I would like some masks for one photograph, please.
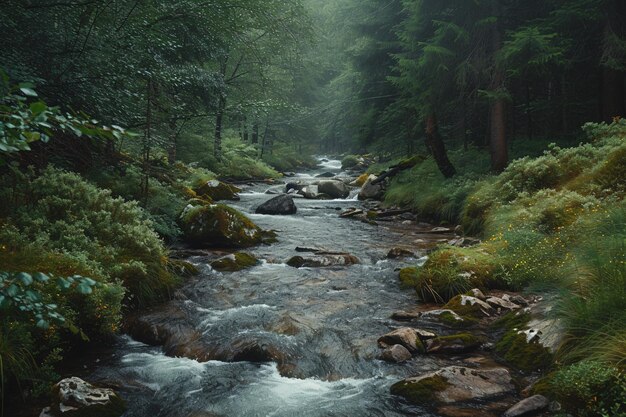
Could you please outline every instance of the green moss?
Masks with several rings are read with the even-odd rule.
[[[201,246],[247,247],[262,243],[263,235],[260,228],[244,215],[236,210],[225,205],[215,205],[187,207],[181,216],[180,222],[186,238],[190,243]]]
[[[378,212],[374,210],[371,210],[366,213],[366,215],[367,219],[372,220],[374,220],[378,218]]]
[[[438,340],[445,343],[451,342],[455,342],[459,341],[465,345],[470,346],[474,346],[479,344],[483,342],[483,339],[477,336],[470,333],[460,333],[451,335],[443,336],[439,336],[433,340]]]
[[[508,363],[520,370],[529,372],[546,369],[550,367],[553,361],[553,357],[549,350],[537,342],[531,341],[529,344],[526,340],[526,335],[515,330],[509,330],[496,345],[495,351]]]
[[[171,271],[175,274],[182,277],[189,277],[194,276],[199,274],[199,271],[197,267],[189,262],[181,260],[170,259],[168,265]]]
[[[491,254],[491,248],[483,244],[470,248],[460,248],[445,246],[430,254],[429,259],[419,271],[416,280],[416,289],[421,298],[425,301],[431,301],[443,303],[448,301],[455,296],[466,292],[473,288],[484,290],[501,286],[495,277],[496,265]]]
[[[463,317],[469,317],[478,319],[484,317],[483,311],[480,305],[476,303],[472,305],[468,301],[464,306],[462,303],[462,295],[457,295],[448,301],[448,303],[444,305],[443,309],[449,309],[453,311],[459,315]]]
[[[359,162],[359,157],[355,155],[349,155],[345,157],[344,157],[342,161],[342,169],[347,169],[355,167]]]
[[[446,378],[439,375],[435,375],[430,377],[424,378],[415,382],[407,381],[401,381],[391,386],[391,393],[394,395],[402,396],[411,402],[420,405],[429,405],[436,400],[436,393],[445,390],[449,385]]]
[[[234,254],[223,257],[211,263],[212,268],[221,272],[234,272],[249,268],[254,266],[258,264],[258,260],[253,256],[247,253],[239,252]]]
[[[439,321],[443,324],[450,327],[455,328],[466,328],[471,327],[477,324],[479,321],[471,317],[465,317],[461,316],[462,320],[458,320],[452,313],[448,312],[444,312],[438,316]]]
[[[213,201],[228,200],[237,200],[238,198],[237,194],[242,190],[237,187],[215,180],[211,180],[203,183],[199,183],[193,191],[195,192],[198,197],[208,198]]]
[[[399,278],[402,286],[407,288],[411,287],[415,287],[417,284],[417,280],[418,268],[414,267],[407,267],[401,269],[399,273]]]

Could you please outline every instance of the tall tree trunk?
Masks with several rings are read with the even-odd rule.
[[[150,158],[151,142],[152,121],[152,117],[153,83],[152,79],[150,77],[147,81],[146,94],[146,119],[143,142],[143,177],[140,186],[144,204],[146,207],[148,203],[150,163],[149,158]]]
[[[502,70],[495,61],[495,57],[501,46],[501,35],[499,25],[495,24],[492,31],[492,53],[494,58],[493,67],[494,74],[492,80],[491,90],[498,94],[491,104],[490,115],[490,145],[492,169],[496,172],[500,172],[504,170],[508,164],[508,153],[506,131],[506,99],[501,95],[504,91],[504,75]],[[493,14],[499,18],[501,16],[499,0],[493,0]]]
[[[249,138],[249,133],[248,128],[247,119],[244,115],[243,122],[243,140],[244,142],[248,142]]]
[[[176,162],[177,154],[177,143],[178,133],[176,124],[176,120],[172,118],[169,123],[169,127],[171,132],[170,141],[168,149],[168,160],[169,164],[173,164]]]
[[[601,114],[603,121],[610,122],[617,116],[626,117],[626,107],[625,100],[626,96],[624,87],[625,77],[624,67],[626,64],[622,62],[620,68],[614,68],[603,65],[602,69],[601,98]],[[626,5],[623,0],[614,0],[608,3],[608,9],[606,10],[607,18],[605,29],[605,42],[609,42],[612,36],[619,38],[621,42],[626,41],[626,23],[623,22],[626,18]],[[619,59],[618,57],[608,57],[614,60]]]
[[[214,157],[219,161],[221,161],[222,155],[222,133],[223,121],[224,113],[226,105],[226,99],[224,95],[220,95],[216,117],[215,131],[214,146]]]
[[[426,119],[426,146],[430,151],[439,169],[445,178],[451,178],[456,174],[456,170],[448,158],[444,143],[438,131],[438,124],[435,113],[430,113]]]
[[[254,144],[258,144],[259,136],[259,126],[257,121],[255,121],[253,125],[252,134],[252,143]]]

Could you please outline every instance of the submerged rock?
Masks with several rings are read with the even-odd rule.
[[[236,210],[225,205],[218,204],[214,205],[187,206],[180,217],[180,223],[186,241],[196,246],[207,247],[223,246],[228,247],[248,247],[261,243],[263,239],[263,234],[260,228],[244,215]]]
[[[316,178],[331,178],[336,176],[337,175],[331,172],[326,172],[321,174],[316,175]]]
[[[297,208],[293,200],[293,196],[287,195],[280,195],[273,198],[260,205],[255,211],[257,214],[278,215],[288,215],[297,213]]]
[[[456,366],[451,366],[434,372],[406,379],[395,384],[391,388],[392,394],[401,396],[418,405],[446,404],[488,399],[516,391],[511,376],[505,368],[495,368],[481,370]]]
[[[287,261],[287,265],[297,268],[306,267],[324,267],[343,266],[347,266],[360,263],[359,259],[350,254],[328,253],[316,253],[315,255],[307,257],[295,256],[291,258]]]
[[[548,399],[542,395],[534,395],[519,402],[512,407],[507,410],[503,415],[503,417],[517,417],[528,416],[539,412],[547,408],[550,403]]]
[[[408,349],[402,345],[397,344],[392,346],[385,349],[381,355],[381,359],[382,359],[388,362],[401,363],[411,359],[412,355]]]
[[[387,255],[387,258],[394,259],[406,257],[415,257],[415,254],[411,251],[410,250],[398,247],[397,247],[390,249]]]
[[[96,387],[89,383],[77,377],[70,377],[62,380],[53,386],[52,391],[52,405],[41,413],[59,417],[65,416],[72,417],[91,417],[95,416],[112,417],[117,417],[122,415],[126,409],[124,402],[112,389]]]
[[[318,186],[318,190],[320,194],[324,194],[334,199],[342,199],[348,197],[350,191],[348,186],[344,182],[336,180],[325,180],[319,182]]]
[[[228,200],[232,200],[236,201],[240,199],[237,193],[241,192],[241,189],[232,185],[221,182],[217,180],[210,180],[195,189],[194,190],[197,195],[201,197],[207,197],[214,201]]]
[[[234,272],[249,268],[255,266],[260,262],[252,255],[247,253],[242,252],[238,252],[233,254],[228,255],[211,262],[211,267],[216,270],[222,272]]]

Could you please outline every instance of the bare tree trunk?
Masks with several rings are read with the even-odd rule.
[[[243,140],[244,142],[248,142],[249,138],[248,126],[247,121],[247,119],[244,115],[243,122]]]
[[[214,157],[219,161],[221,161],[222,155],[222,135],[223,121],[224,113],[226,105],[226,99],[224,95],[220,95],[216,117],[215,135],[214,142]]]
[[[253,125],[252,134],[252,143],[254,144],[258,144],[259,136],[259,129],[258,122],[255,121]]]
[[[146,122],[144,131],[143,146],[143,177],[140,186],[141,190],[140,190],[144,201],[144,205],[148,205],[149,181],[150,162],[149,160],[150,156],[151,144],[152,116],[152,106],[153,82],[151,78],[147,79],[146,96]]]
[[[441,173],[447,178],[451,178],[456,174],[456,170],[448,158],[444,143],[438,131],[438,124],[435,113],[430,113],[426,119],[426,146],[430,151]]]
[[[495,172],[500,172],[504,170],[508,164],[508,153],[506,131],[506,99],[501,95],[504,91],[504,75],[494,58],[494,72],[492,81],[491,90],[497,94],[491,105],[490,116],[490,145],[492,168]],[[501,35],[498,27],[495,24],[492,33],[492,44],[493,48],[492,53],[494,57],[501,47]],[[500,16],[500,5],[499,0],[493,0],[493,12],[495,16]]]

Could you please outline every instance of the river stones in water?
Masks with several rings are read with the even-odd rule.
[[[435,333],[420,329],[408,327],[403,327],[392,331],[380,337],[378,341],[379,346],[384,348],[398,344],[403,346],[411,352],[413,353],[420,352],[425,352],[425,348],[423,342],[428,339],[436,337]]]
[[[427,353],[440,354],[452,354],[465,353],[473,350],[477,348],[482,344],[483,340],[475,335],[468,333],[460,333],[446,336],[441,336],[434,338],[425,341],[426,351]]]
[[[258,214],[275,215],[287,215],[294,214],[298,211],[293,199],[293,196],[287,195],[280,195],[269,200],[257,207],[258,208],[254,211]]]
[[[456,366],[451,366],[429,373],[415,377],[408,378],[395,384],[391,388],[392,394],[401,396],[418,405],[441,404],[449,404],[479,400],[484,400],[515,392],[515,388],[509,371],[504,368],[481,369],[482,370]]]
[[[315,268],[320,267],[326,267],[347,266],[360,263],[359,259],[350,254],[342,253],[329,253],[319,252],[314,255],[306,257],[300,256],[294,256],[287,261],[287,265],[297,268],[306,267],[311,267]]]
[[[41,412],[41,416],[51,416],[60,417],[64,416],[79,417],[91,417],[95,416],[116,417],[120,416],[125,412],[126,408],[124,402],[112,389],[96,387],[89,383],[77,377],[70,377],[62,380],[53,386],[52,391],[52,404]]]
[[[336,180],[325,180],[319,182],[318,186],[318,190],[320,194],[324,194],[329,196],[334,199],[342,199],[348,197],[350,191],[348,186],[344,182]]]
[[[390,249],[387,255],[387,258],[392,259],[396,259],[406,257],[415,257],[415,255],[413,251],[403,248],[397,247],[393,247],[395,248]]]
[[[337,175],[331,172],[326,172],[321,174],[316,175],[316,178],[332,178],[336,176]]]
[[[550,403],[548,399],[542,395],[534,395],[519,402],[505,412],[502,417],[519,417],[531,415],[539,412],[549,407]]]
[[[227,255],[214,261],[210,264],[212,268],[218,271],[223,272],[233,272],[240,271],[245,269],[250,268],[258,264],[259,262],[253,255],[243,252],[238,252],[236,253]]]
[[[262,230],[249,219],[237,210],[222,204],[214,205],[188,205],[180,216],[179,222],[184,233],[185,240],[191,244],[202,247],[213,247],[217,246],[230,247],[246,247],[253,246],[262,242],[263,238]]]
[[[215,180],[210,180],[195,188],[194,190],[197,195],[201,197],[207,197],[214,201],[228,200],[237,201],[240,199],[238,193],[242,191],[238,187]]]
[[[396,344],[385,349],[381,355],[381,359],[382,359],[388,362],[401,363],[411,359],[412,355],[408,349],[402,345]]]

